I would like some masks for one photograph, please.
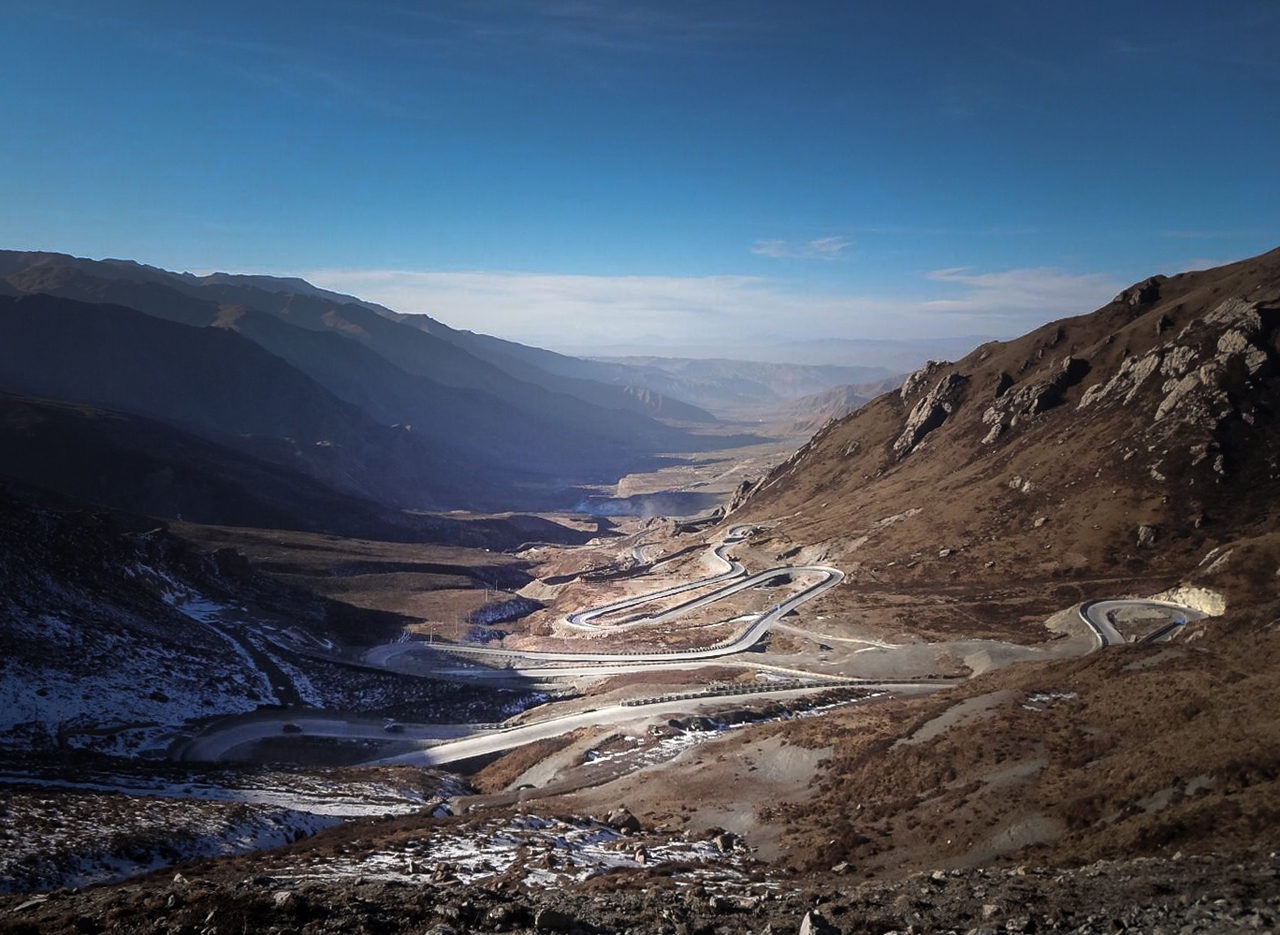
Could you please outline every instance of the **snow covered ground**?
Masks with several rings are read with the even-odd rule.
[[[173,732],[192,717],[248,712],[275,700],[254,669],[246,671],[234,653],[180,639],[166,640],[133,630],[74,622],[55,614],[16,616],[6,621],[6,637],[23,645],[23,654],[0,656],[0,748],[29,749],[42,746],[86,749],[118,755],[160,755]]]
[[[27,891],[114,881],[185,860],[279,846],[337,823],[341,819],[263,805],[157,798],[139,799],[112,793],[56,793],[24,791],[6,792],[0,824],[0,892]]]
[[[81,770],[75,779],[59,778],[37,768],[0,771],[0,892],[37,890],[118,880],[189,859],[277,847],[355,817],[405,814],[438,807],[441,799],[462,792],[455,780],[422,771],[209,772],[184,775],[174,770],[153,776],[96,770]]]
[[[591,818],[546,818],[524,815],[462,824],[434,830],[422,837],[362,855],[316,856],[301,863],[295,858],[286,871],[272,871],[278,877],[313,880],[361,877],[365,879],[407,882],[475,882],[502,876],[517,877],[530,886],[551,887],[584,880],[609,871],[676,865],[691,881],[706,875],[721,880],[747,879],[738,869],[751,855],[743,848],[722,851],[712,840],[690,840],[674,835],[652,833],[631,835]]]

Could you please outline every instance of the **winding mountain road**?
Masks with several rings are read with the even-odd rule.
[[[704,698],[682,698],[639,705],[615,705],[488,732],[373,761],[365,765],[402,765],[437,766],[501,752],[540,740],[553,738],[583,727],[614,725],[643,718],[686,713],[704,706],[759,699],[758,691],[739,694],[719,695]],[[899,693],[921,693],[939,690],[949,683],[942,680],[922,681],[866,683],[868,689]],[[806,686],[769,693],[770,697],[782,699],[798,698],[816,691],[829,691],[831,686]]]
[[[1170,638],[1190,621],[1206,618],[1206,613],[1168,601],[1125,599],[1110,599],[1085,602],[1079,609],[1080,616],[1093,633],[1100,647],[1131,642],[1155,642]],[[1122,611],[1131,613],[1142,610],[1150,610],[1159,615],[1174,618],[1160,628],[1137,639],[1130,640],[1120,633],[1115,624],[1115,615]]]
[[[747,589],[761,586],[780,577],[814,577],[815,581],[754,619],[739,633],[724,641],[701,649],[646,652],[533,651],[464,644],[425,644],[419,641],[393,643],[375,647],[365,654],[365,663],[392,668],[397,659],[426,651],[537,662],[608,663],[658,662],[677,667],[684,663],[721,657],[743,652],[759,642],[775,622],[802,604],[838,585],[846,576],[837,568],[819,565],[780,566],[749,575],[741,564],[723,554],[726,549],[744,540],[753,526],[734,526],[729,529],[725,539],[710,552],[727,567],[721,574],[623,599],[567,615],[564,623],[577,629],[609,631],[663,622]],[[657,614],[615,627],[603,627],[589,622],[597,617],[718,583],[724,586]]]
[[[641,652],[583,652],[518,650],[479,645],[406,641],[376,646],[365,653],[363,664],[373,668],[416,668],[419,674],[450,674],[480,678],[548,679],[667,669],[689,669],[715,664],[709,661],[744,652],[759,642],[774,626],[819,640],[823,636],[778,623],[793,610],[839,584],[846,577],[838,568],[822,565],[779,566],[751,574],[725,552],[748,537],[755,526],[731,526],[723,540],[708,553],[725,568],[721,573],[568,614],[563,622],[574,629],[600,632],[617,631],[666,621],[750,588],[759,587],[784,576],[791,582],[812,579],[805,587],[763,613],[747,616],[747,625],[734,636],[705,648]],[[386,725],[370,719],[346,718],[322,712],[249,716],[218,723],[183,746],[177,755],[183,759],[218,760],[286,730],[301,728],[308,735],[340,739],[410,742],[420,745],[418,750],[372,761],[378,764],[408,763],[432,766],[497,753],[584,727],[611,724],[759,697],[759,690],[734,694],[652,699],[548,718],[511,727],[412,724],[397,725],[390,736]],[[1100,647],[1128,642],[1116,627],[1116,614],[1147,610],[1173,619],[1137,640],[1145,642],[1167,639],[1202,613],[1176,604],[1153,600],[1097,600],[1080,605],[1078,614]],[[831,689],[833,682],[892,692],[934,691],[953,681],[932,679],[885,681],[850,680],[840,676],[761,664],[759,668],[813,680],[813,684],[782,686],[769,690],[774,697],[796,697]],[[595,623],[598,618],[684,593],[711,587],[715,588],[653,615],[612,625]],[[504,661],[506,669],[485,665],[472,668],[440,669],[441,654]]]
[[[732,546],[744,541],[754,527],[746,525],[735,525],[729,529],[721,543],[710,550],[709,554],[727,567],[721,574],[642,594],[567,615],[564,621],[569,627],[588,630],[602,629],[589,623],[595,618],[639,606],[671,596],[726,581],[731,581],[745,574],[745,568],[738,562],[727,557],[723,552]],[[636,624],[650,623],[652,618],[646,618]],[[639,546],[632,553],[639,554]]]

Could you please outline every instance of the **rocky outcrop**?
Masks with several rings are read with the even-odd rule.
[[[999,395],[997,401],[983,413],[982,422],[991,427],[983,440],[984,444],[991,444],[1006,430],[1059,404],[1066,389],[1079,381],[1089,368],[1087,361],[1067,355],[1061,362],[1058,370],[1045,380],[1037,381]]]
[[[1230,297],[1201,318],[1190,321],[1174,339],[1138,357],[1128,356],[1109,380],[1089,388],[1078,403],[1079,410],[1099,405],[1131,405],[1154,374],[1164,377],[1151,419],[1156,424],[1164,423],[1163,435],[1185,426],[1211,432],[1236,412],[1228,390],[1233,381],[1257,379],[1268,374],[1273,359],[1266,343],[1266,327],[1258,304]]]
[[[909,414],[903,430],[892,446],[895,455],[900,459],[908,455],[928,433],[940,426],[955,409],[968,378],[953,372],[941,378],[927,394],[920,399]]]
[[[1118,294],[1113,301],[1133,308],[1152,304],[1160,298],[1162,284],[1168,279],[1162,275],[1156,275],[1132,286]]]
[[[1156,350],[1140,358],[1131,356],[1124,360],[1115,374],[1105,384],[1098,384],[1086,390],[1076,408],[1083,409],[1103,401],[1129,403],[1149,377],[1157,371],[1161,362],[1161,352]]]
[[[1180,343],[1166,350],[1162,371],[1170,377],[1162,386],[1163,397],[1157,407],[1154,418],[1158,423],[1176,415],[1179,423],[1197,424],[1213,430],[1235,410],[1227,390],[1232,379],[1243,375],[1246,380],[1266,375],[1271,362],[1270,353],[1264,343],[1264,324],[1257,304],[1230,297],[1202,318],[1187,325],[1176,339]],[[1192,371],[1191,366],[1200,355],[1194,345],[1203,346],[1211,342],[1213,356]]]
[[[725,516],[736,510],[757,490],[764,484],[765,476],[754,480],[750,479],[744,479],[735,490],[725,510]]]
[[[910,374],[903,383],[900,392],[901,398],[905,404],[915,398],[941,369],[948,365],[943,362],[930,360],[924,366]]]
[[[1183,585],[1154,595],[1150,599],[1160,601],[1166,601],[1194,609],[1211,617],[1219,617],[1226,613],[1227,605],[1226,598],[1222,593],[1207,588]]]

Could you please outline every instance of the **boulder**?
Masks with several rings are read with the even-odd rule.
[[[611,811],[605,819],[605,824],[616,830],[634,833],[641,830],[641,823],[625,806]]]
[[[1175,378],[1181,378],[1190,369],[1197,356],[1196,350],[1188,346],[1175,346],[1166,350],[1160,362],[1160,371],[1162,375]]]
[[[733,850],[738,844],[740,840],[738,836],[729,832],[725,832],[716,836],[712,842],[718,851],[722,854],[726,854]]]
[[[719,913],[752,911],[758,907],[760,901],[758,897],[743,895],[717,895],[710,896],[709,906],[712,910]]]
[[[1201,386],[1201,380],[1199,371],[1186,375],[1181,378],[1167,381],[1162,388],[1165,395],[1159,404],[1154,415],[1154,420],[1158,422],[1164,419],[1180,406],[1185,398]]]
[[[1007,483],[1009,489],[1025,494],[1028,494],[1034,490],[1036,485],[1031,480],[1015,474]]]
[[[799,927],[799,935],[838,935],[839,930],[816,911],[810,910],[804,916]]]
[[[1247,371],[1252,376],[1257,375],[1267,363],[1268,356],[1265,350],[1254,343],[1254,336],[1241,329],[1232,329],[1222,333],[1217,342],[1218,357],[1224,361],[1237,355],[1242,357]]]
[[[541,932],[568,932],[573,929],[575,922],[572,916],[562,911],[547,907],[538,910],[534,918],[534,929]]]

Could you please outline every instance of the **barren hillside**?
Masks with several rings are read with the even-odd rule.
[[[1280,254],[1279,250],[1223,267],[1139,282],[1094,313],[1053,322],[1011,342],[989,342],[956,363],[932,363],[909,377],[899,392],[888,393],[846,418],[830,423],[792,457],[746,492],[731,520],[772,523],[777,538],[826,545],[828,557],[877,581],[919,582],[952,579],[996,584],[1014,577],[1180,576],[1195,568],[1209,551],[1274,528],[1280,439],[1276,432],[1277,326],[1280,322]]]

